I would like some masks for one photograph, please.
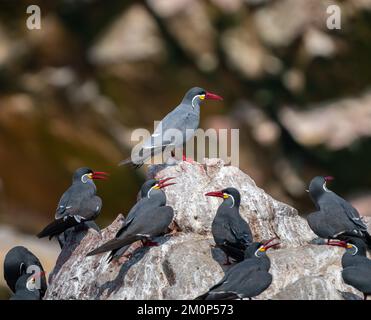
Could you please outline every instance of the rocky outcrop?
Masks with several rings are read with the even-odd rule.
[[[256,185],[250,177],[235,167],[225,166],[220,159],[206,159],[205,164],[180,162],[176,165],[167,167],[155,166],[150,169],[148,175],[159,177],[176,177],[176,184],[166,190],[168,202],[175,210],[175,220],[180,232],[155,239],[161,243],[159,247],[142,248],[136,242],[131,249],[133,254],[131,258],[123,257],[109,264],[106,263],[107,254],[86,257],[87,253],[112,237],[124,221],[122,214],[108,227],[100,233],[92,229],[86,230],[83,237],[72,232],[67,236],[67,242],[49,279],[50,283],[45,299],[193,299],[221,279],[227,266],[223,265],[224,255],[220,250],[213,247],[214,243],[210,231],[211,222],[219,204],[218,200],[205,197],[205,192],[231,186],[238,188],[242,195],[241,214],[249,223],[256,241],[278,236],[281,242],[280,248],[269,252],[272,264],[273,282],[269,289],[262,293],[257,299],[342,299],[341,292],[359,293],[342,282],[340,260],[343,249],[332,247],[307,244],[315,236],[295,209],[272,198]]]

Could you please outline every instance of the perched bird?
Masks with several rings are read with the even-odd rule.
[[[221,96],[205,91],[204,89],[197,87],[193,87],[187,92],[179,105],[172,111],[165,116],[163,120],[159,123],[154,132],[142,145],[140,149],[136,154],[132,154],[132,157],[122,161],[120,165],[131,164],[137,167],[142,166],[146,160],[162,152],[166,149],[171,151],[181,146],[194,136],[194,130],[198,129],[200,120],[200,105],[203,100],[223,100]],[[185,160],[185,156],[183,156],[183,160]]]
[[[367,243],[370,248],[371,244],[371,236],[367,231],[367,227],[363,221],[362,221],[358,212],[351,204],[327,188],[327,182],[333,180],[333,177],[327,176],[328,177],[316,176],[310,183],[308,192],[316,207],[317,211],[308,215],[307,220],[310,227],[317,236],[326,239],[338,239],[342,240],[348,236],[357,237],[361,238]]]
[[[40,273],[40,287],[39,292],[41,297],[43,297],[46,291],[47,287],[46,276],[45,278],[44,270],[40,261],[35,255],[26,248],[22,246],[17,246],[9,250],[5,257],[4,262],[4,277],[8,285],[12,292],[16,292],[16,285],[18,280],[21,276],[25,274],[30,278],[31,272],[35,272]]]
[[[96,195],[97,188],[93,180],[103,180],[107,179],[108,174],[104,172],[93,172],[90,168],[84,167],[76,170],[73,176],[72,184],[62,196],[56,209],[55,220],[43,229],[37,236],[40,238],[49,237],[49,239],[62,233],[69,228],[82,224],[87,221],[95,219],[100,213],[102,206],[102,199]]]
[[[279,244],[280,243],[272,243],[272,241],[277,238],[273,238],[263,244],[259,242],[252,243],[245,251],[245,256],[243,261],[235,265],[228,270],[222,280],[212,287],[210,288],[208,292],[196,298],[196,300],[227,300],[248,298],[250,299],[258,295],[268,288],[272,281],[272,276],[269,272],[270,266],[270,260],[266,254],[266,250]]]
[[[144,187],[149,189],[145,197],[142,198],[131,210],[124,224],[113,239],[87,254],[89,256],[109,251],[111,252],[107,259],[109,262],[125,253],[130,244],[131,244],[138,240],[142,240],[144,244],[150,246],[159,244],[151,241],[153,238],[161,235],[167,233],[169,225],[172,221],[174,214],[173,210],[170,206],[166,206],[166,196],[162,189],[176,183],[165,183],[173,178],[167,178],[158,181],[154,180],[149,181]]]
[[[15,286],[15,293],[11,296],[10,300],[42,300],[43,295],[42,292],[36,283],[40,282],[40,278],[45,277],[44,272],[39,272],[41,273],[36,273],[32,274],[24,273],[17,279]]]
[[[367,247],[364,241],[359,238],[353,237],[348,239],[348,242],[339,240],[333,240],[329,242],[329,245],[338,246],[345,248],[346,250],[342,258],[342,265],[343,269],[342,273],[342,277],[345,283],[355,288],[360,291],[364,294],[364,300],[366,300],[368,295],[371,295],[371,260],[367,258],[366,251],[367,253]]]
[[[227,258],[225,264],[230,264],[229,257],[231,257],[237,261],[242,261],[244,258],[244,250],[253,242],[252,234],[248,224],[240,215],[239,210],[241,197],[239,191],[234,188],[227,188],[221,191],[211,192],[205,194],[206,196],[210,196],[223,198],[223,203],[219,206],[212,224],[212,232],[216,246],[223,250]]]

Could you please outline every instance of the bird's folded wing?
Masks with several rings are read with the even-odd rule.
[[[90,256],[114,250],[120,248],[124,246],[132,243],[140,239],[142,237],[135,235],[133,236],[127,237],[123,239],[115,238],[111,240],[94,250],[93,250],[86,255]]]
[[[361,228],[362,231],[366,231],[367,229],[367,228],[366,224],[362,221],[358,212],[353,206],[345,201],[341,203],[341,205],[347,216],[357,227]]]

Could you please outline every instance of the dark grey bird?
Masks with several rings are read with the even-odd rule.
[[[97,189],[93,180],[106,180],[109,175],[105,172],[95,172],[89,168],[85,167],[76,170],[73,176],[72,184],[62,196],[56,209],[55,220],[43,229],[37,236],[40,238],[47,237],[51,238],[60,234],[70,228],[83,224],[88,221],[93,220],[99,215],[102,207],[102,201],[100,197],[96,195]]]
[[[367,226],[362,220],[357,210],[348,202],[327,188],[327,182],[333,180],[333,177],[328,176],[326,177],[318,176],[313,178],[309,186],[309,194],[316,207],[317,211],[308,215],[307,220],[310,227],[315,234],[320,237],[326,239],[338,239],[342,240],[349,236],[361,238],[371,247],[371,237],[367,230]]]
[[[132,153],[131,157],[121,162],[120,165],[131,164],[138,168],[143,165],[145,161],[158,154],[167,150],[172,151],[172,156],[174,149],[180,147],[193,137],[195,129],[198,129],[200,120],[200,105],[205,100],[224,100],[219,96],[198,87],[194,87],[188,90],[180,104],[172,111],[166,115],[156,128],[153,134],[138,148],[138,152]],[[185,160],[185,156],[183,154],[183,160]]]
[[[173,178],[168,178],[157,181],[158,180],[152,180],[145,184],[145,188],[150,187],[145,197],[142,198],[131,210],[124,224],[113,239],[87,254],[89,256],[110,251],[110,254],[107,259],[109,262],[125,253],[130,244],[134,243],[135,241],[140,240],[147,246],[158,245],[156,242],[152,242],[152,239],[168,232],[168,228],[173,219],[174,213],[172,208],[166,205],[166,196],[162,189],[175,183],[168,183],[166,182]]]
[[[253,239],[249,225],[241,216],[239,212],[241,197],[239,191],[234,188],[226,188],[221,191],[211,192],[204,194],[207,196],[219,197],[223,199],[223,203],[219,206],[212,224],[212,232],[216,246],[223,250],[226,255],[226,264],[230,264],[229,257],[231,257],[237,261],[242,261],[244,258],[244,252],[248,246],[252,243]]]
[[[345,283],[355,288],[360,291],[364,294],[364,300],[366,300],[369,294],[371,296],[371,260],[367,258],[366,251],[367,253],[367,246],[363,240],[355,237],[350,237],[352,238],[348,238],[348,242],[339,240],[333,240],[329,242],[330,245],[343,247],[343,248],[347,249],[342,258],[342,277]]]
[[[271,243],[276,237],[264,243],[256,242],[249,245],[249,246],[245,251],[245,259],[241,262],[231,267],[225,274],[222,280],[212,287],[204,294],[196,298],[196,300],[228,300],[248,298],[250,299],[260,294],[269,287],[272,281],[272,276],[269,272],[270,266],[270,260],[266,254],[266,251],[270,248],[278,245],[280,243]]]
[[[35,272],[40,273],[40,294],[42,298],[46,291],[47,287],[47,283],[43,267],[39,259],[31,252],[26,248],[22,246],[16,246],[9,250],[6,255],[4,261],[4,278],[7,284],[13,293],[16,291],[16,284],[19,278],[24,274],[28,272],[28,276],[31,276],[30,272]]]
[[[43,295],[38,283],[40,283],[41,278],[45,277],[44,272],[29,274],[25,272],[17,280],[15,286],[15,293],[11,296],[10,300],[42,300]]]

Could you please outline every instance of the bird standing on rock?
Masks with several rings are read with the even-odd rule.
[[[235,265],[228,270],[222,280],[215,285],[206,293],[196,298],[196,300],[227,300],[248,298],[250,299],[258,295],[268,288],[272,281],[272,276],[269,272],[270,266],[270,260],[266,254],[266,250],[279,244],[280,243],[272,243],[272,241],[277,238],[274,238],[264,243],[256,242],[252,243],[245,251],[243,261]]]
[[[39,290],[40,297],[43,297],[47,289],[47,284],[46,279],[43,268],[39,259],[31,252],[26,248],[22,246],[17,246],[9,250],[5,257],[4,262],[4,278],[12,292],[15,293],[17,289],[17,283],[20,277],[26,275],[28,279],[32,274],[30,272],[40,273],[39,279],[40,281],[40,286]],[[24,282],[24,280],[20,280],[19,285]]]
[[[166,196],[162,189],[175,183],[168,183],[166,182],[174,178],[166,178],[158,181],[153,179],[149,181],[149,183],[144,185],[144,188],[149,188],[147,193],[132,209],[128,215],[124,224],[113,239],[87,254],[89,256],[110,251],[111,252],[107,260],[110,262],[115,258],[120,257],[128,248],[128,246],[136,241],[141,240],[148,246],[154,246],[159,245],[155,242],[151,242],[153,238],[161,235],[167,233],[169,225],[172,221],[174,214],[173,210],[170,206],[166,206]]]
[[[192,87],[185,95],[182,101],[174,110],[167,114],[163,120],[159,123],[151,137],[146,140],[137,154],[121,162],[120,165],[131,164],[137,167],[142,166],[146,160],[162,152],[166,149],[172,150],[172,155],[174,150],[174,149],[180,147],[193,137],[194,133],[194,130],[198,129],[200,120],[200,104],[205,100],[223,100],[223,98],[198,87]],[[187,160],[186,159],[183,152],[183,160]]]
[[[369,247],[371,247],[371,237],[367,230],[366,224],[362,221],[358,212],[351,204],[327,188],[327,182],[331,181],[335,178],[328,176],[324,177],[318,176],[313,178],[309,186],[309,194],[318,211],[315,212],[308,215],[307,220],[310,227],[317,236],[326,239],[344,239],[348,236],[361,238],[366,242]]]
[[[342,265],[343,269],[342,273],[342,277],[345,283],[352,286],[364,294],[364,300],[367,300],[367,296],[371,294],[371,260],[367,258],[366,251],[367,253],[367,247],[365,243],[362,239],[353,237],[348,240],[348,242],[336,240],[329,241],[329,245],[335,246],[339,246],[347,249],[342,258]]]
[[[49,239],[62,233],[69,228],[83,224],[88,221],[93,220],[99,215],[102,207],[102,199],[96,195],[97,188],[93,180],[106,180],[108,175],[106,172],[93,172],[90,168],[84,167],[76,170],[73,176],[72,184],[62,196],[58,205],[55,216],[55,220],[41,231],[37,236],[40,238],[49,237]]]
[[[249,225],[241,216],[239,212],[240,202],[241,197],[239,191],[234,188],[226,188],[221,191],[211,192],[204,194],[207,196],[219,197],[223,199],[222,203],[219,207],[212,223],[212,232],[216,246],[223,250],[227,257],[226,264],[230,264],[229,257],[231,257],[237,261],[242,261],[244,258],[244,252],[248,246],[253,242],[252,234]]]

